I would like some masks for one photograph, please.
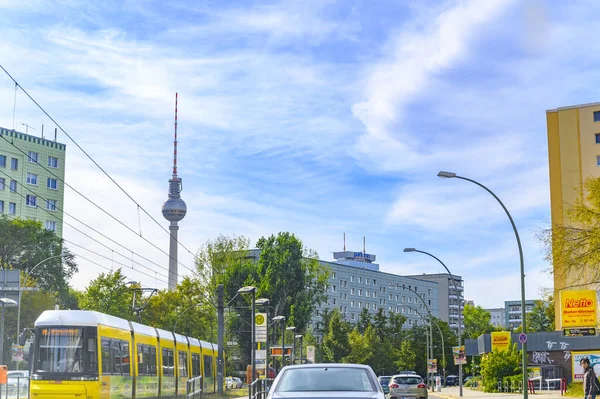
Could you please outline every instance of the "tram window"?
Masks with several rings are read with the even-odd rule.
[[[146,375],[147,373],[146,367],[144,363],[144,362],[146,355],[143,350],[145,346],[140,345],[139,343],[137,346],[137,353],[138,373],[140,375]]]
[[[114,369],[113,362],[113,357],[111,356],[110,345],[110,340],[106,338],[102,338],[101,342],[102,350],[102,373],[106,375],[107,374],[112,374]]]
[[[179,351],[179,376],[186,377],[188,376],[188,374],[187,353],[182,351]]]
[[[156,347],[150,345],[149,369],[150,374],[153,375],[157,375],[156,358]]]
[[[192,354],[192,377],[195,377],[200,376],[200,355],[196,354]]]
[[[119,341],[117,340],[111,340],[110,343],[110,353],[112,358],[114,362],[114,369],[113,369],[111,374],[115,374],[119,375],[122,374],[122,361],[120,348]]]
[[[97,373],[98,369],[97,365],[96,346],[96,338],[88,338],[87,341],[88,342],[87,349],[88,355],[85,361],[88,365],[88,372]],[[87,333],[92,335],[96,331],[88,331],[91,329],[87,328]]]
[[[139,375],[156,375],[156,349],[154,346],[144,345],[138,344],[138,371]]]
[[[213,367],[212,356],[204,355],[204,376],[203,374],[204,388],[206,390],[212,389],[215,387],[210,387],[214,384]]]
[[[121,352],[120,350],[121,367],[121,371],[123,375],[130,375],[130,364],[129,343],[126,341],[120,341],[120,346]]]
[[[162,352],[162,358],[163,375],[174,375],[174,359],[173,350],[169,349],[163,349]]]

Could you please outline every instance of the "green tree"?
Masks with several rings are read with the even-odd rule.
[[[534,305],[531,312],[526,314],[527,320],[527,329],[532,332],[549,332],[554,331],[554,306],[553,295],[550,294],[549,301],[539,300],[534,301]]]
[[[323,338],[322,346],[323,354],[323,358],[325,362],[334,363],[341,363],[345,357],[349,355],[351,350],[350,347],[349,332],[351,331],[349,323],[344,320],[338,310],[334,309],[331,313],[331,317],[327,334]]]
[[[369,364],[371,361],[374,354],[374,348],[376,348],[379,340],[375,330],[372,326],[369,326],[364,333],[360,333],[357,329],[352,330],[348,335],[348,340],[350,348],[350,352],[347,356],[343,358],[343,362],[346,363]]]
[[[368,309],[366,308],[362,308],[361,313],[360,313],[358,318],[357,329],[360,333],[364,333],[369,326],[372,326],[372,320],[371,315]]]
[[[397,370],[410,370],[415,367],[416,361],[416,354],[414,349],[410,341],[404,340],[401,344],[399,349],[395,349],[395,354],[396,360],[394,364]]]
[[[79,299],[79,307],[83,310],[92,310],[131,320],[135,320],[132,308],[133,294],[133,290],[128,286],[126,277],[119,268],[113,272],[101,273],[96,279],[92,280]]]
[[[36,280],[38,288],[52,292],[57,292],[61,295],[65,295],[68,290],[68,281],[78,269],[73,256],[64,245],[62,241],[55,233],[44,228],[40,222],[32,220],[10,219],[5,216],[0,216],[0,267],[4,268],[21,270],[31,279]]]
[[[517,344],[509,345],[508,351],[500,351],[496,350],[482,356],[480,367],[484,392],[497,392],[497,388],[498,380],[500,380],[504,377],[516,375],[522,373],[521,360],[521,351],[517,350]]]
[[[463,336],[474,339],[483,334],[492,332],[496,328],[490,323],[491,317],[490,313],[480,306],[473,306],[468,304],[463,308],[464,322],[464,326]]]

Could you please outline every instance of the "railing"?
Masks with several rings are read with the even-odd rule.
[[[187,391],[186,395],[186,399],[198,399],[202,398],[203,390],[203,382],[202,375],[194,378],[187,380],[186,385]]]
[[[257,379],[251,383],[248,387],[249,391],[249,399],[265,399],[268,393],[272,383],[274,379]]]
[[[29,377],[9,377],[6,385],[0,385],[0,399],[25,399],[29,398]]]

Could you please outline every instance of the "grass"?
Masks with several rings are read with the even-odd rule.
[[[571,382],[571,383],[567,385],[567,390],[566,395],[572,397],[576,397],[583,398],[584,396],[583,384],[580,382]]]

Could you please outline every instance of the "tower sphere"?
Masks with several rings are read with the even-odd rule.
[[[162,214],[168,221],[175,222],[181,221],[185,216],[187,211],[187,207],[184,201],[180,198],[170,198],[166,201],[165,201],[162,207]]]

